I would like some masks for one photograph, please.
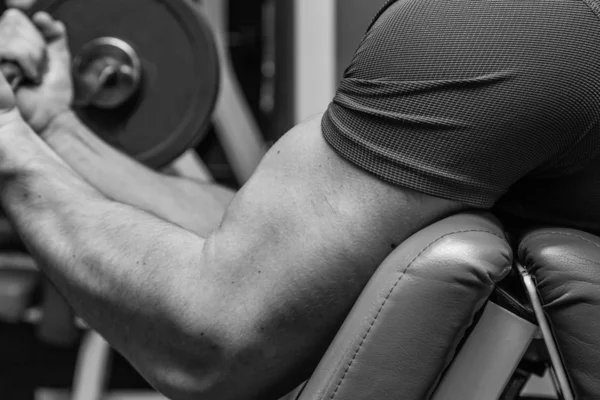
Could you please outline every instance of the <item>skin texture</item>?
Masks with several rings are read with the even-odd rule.
[[[150,169],[119,152],[100,139],[77,119],[73,112],[65,112],[56,117],[48,127],[41,132],[41,137],[61,158],[88,182],[109,198],[137,207],[200,235],[205,238],[221,221],[226,208],[234,196],[234,192],[226,188],[207,182],[199,182],[191,179],[165,175]]]
[[[172,399],[264,399],[280,397],[307,377],[374,271],[394,247],[416,231],[445,216],[463,209],[462,205],[389,185],[340,158],[322,138],[319,115],[289,131],[268,153],[253,176],[231,201],[223,188],[168,177],[149,170],[97,140],[67,111],[62,110],[35,124],[41,137],[22,118],[28,116],[4,79],[0,78],[0,203],[38,263],[78,314],[131,362],[153,386]],[[38,25],[49,47],[65,38],[53,20]],[[47,93],[43,82],[38,93]],[[37,110],[43,116],[48,110]]]

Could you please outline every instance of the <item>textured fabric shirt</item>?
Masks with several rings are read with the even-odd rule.
[[[388,2],[372,23],[345,73],[335,97],[322,120],[323,135],[328,143],[344,158],[388,182],[431,195],[461,202],[476,208],[492,208],[537,221],[562,224],[600,232],[600,21],[598,0],[394,0]]]

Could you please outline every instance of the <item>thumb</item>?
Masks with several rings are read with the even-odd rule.
[[[2,72],[0,74],[0,114],[4,114],[14,109],[16,105],[15,95],[12,88]]]
[[[67,31],[64,23],[54,19],[51,15],[46,12],[38,12],[32,16],[32,20],[35,25],[40,31],[48,44],[55,44],[67,47]]]
[[[64,23],[56,20],[49,14],[45,12],[37,12],[32,18],[32,20],[44,37],[48,45],[47,52],[48,50],[49,63],[54,64],[65,65],[70,63],[70,55],[68,43],[67,31]]]

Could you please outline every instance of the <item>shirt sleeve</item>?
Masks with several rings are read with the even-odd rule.
[[[399,0],[388,2],[369,29],[345,73],[335,97],[321,121],[324,138],[342,157],[386,181],[431,195],[461,202],[473,207],[490,208],[522,177],[550,178],[575,168],[591,156],[591,152],[576,147],[586,135],[597,134],[600,106],[600,24],[598,17],[584,1],[441,0]]]

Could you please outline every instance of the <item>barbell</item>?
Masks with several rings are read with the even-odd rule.
[[[218,55],[213,35],[207,22],[190,0],[38,0],[28,14],[44,10],[66,25],[71,53],[73,57],[72,72],[75,94],[74,109],[79,118],[95,133],[108,143],[153,168],[163,167],[200,141],[207,132],[219,89],[219,70]],[[23,73],[11,63],[2,63],[0,68],[5,76],[10,76],[13,87],[23,83]]]

